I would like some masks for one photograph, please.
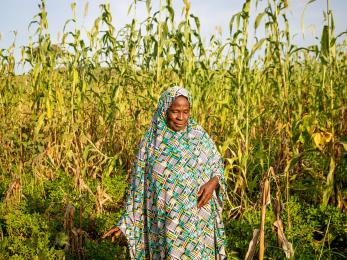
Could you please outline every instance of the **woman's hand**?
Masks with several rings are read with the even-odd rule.
[[[198,195],[198,203],[197,207],[200,208],[207,204],[212,197],[212,195],[214,191],[219,185],[219,181],[217,177],[216,176],[212,178],[208,181],[208,182],[201,186],[201,187],[197,195]]]
[[[104,239],[110,236],[111,236],[112,240],[112,242],[114,242],[116,238],[120,237],[122,233],[122,232],[118,226],[115,227],[106,232],[102,237],[102,239]]]

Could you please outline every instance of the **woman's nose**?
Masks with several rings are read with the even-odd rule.
[[[179,113],[177,119],[179,120],[183,120],[183,113]]]

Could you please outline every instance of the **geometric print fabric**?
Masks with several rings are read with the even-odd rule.
[[[124,213],[118,225],[127,238],[131,257],[133,259],[225,259],[225,247],[224,228],[221,217],[223,196],[225,190],[224,169],[222,159],[214,143],[203,128],[190,118],[185,129],[177,132],[167,127],[166,120],[166,114],[169,107],[177,96],[185,96],[191,105],[191,98],[188,91],[180,87],[173,87],[164,92],[159,100],[157,111],[153,117],[151,126],[144,136],[139,147],[131,175],[131,181],[127,197]],[[197,209],[197,194],[201,186],[217,174],[220,180],[220,185],[209,202],[203,208]]]

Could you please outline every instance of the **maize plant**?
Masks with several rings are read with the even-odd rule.
[[[193,98],[192,115],[211,135],[224,159],[227,185],[224,208],[228,255],[230,259],[244,259],[254,229],[260,226],[262,203],[261,184],[265,174],[273,189],[269,193],[277,202],[276,218],[283,220],[283,229],[298,258],[345,259],[347,238],[347,82],[346,32],[335,32],[335,23],[329,0],[326,1],[324,24],[320,39],[315,45],[304,47],[293,44],[288,19],[288,0],[264,0],[262,11],[257,8],[259,1],[245,0],[239,13],[230,15],[230,27],[226,40],[214,34],[206,43],[202,38],[199,18],[191,12],[191,3],[185,0],[182,11],[174,8],[172,0],[159,0],[159,10],[154,10],[151,0],[132,2],[132,9],[135,13],[131,22],[120,29],[113,24],[110,4],[100,4],[100,13],[89,30],[79,28],[76,21],[76,3],[71,4],[72,16],[65,24],[59,41],[53,41],[50,34],[45,1],[41,0],[38,7],[38,13],[29,24],[32,32],[29,43],[21,47],[21,58],[15,59],[16,42],[0,53],[0,258],[19,257],[24,260],[39,257],[54,259],[77,258],[126,259],[128,253],[124,242],[99,241],[103,233],[116,224],[123,210],[123,204],[136,147],[150,123],[160,92],[173,85],[182,85],[191,91]],[[262,220],[265,243],[262,253],[269,258],[284,258],[286,255],[277,244],[269,223],[275,220],[274,212],[263,207]],[[147,18],[143,21],[136,20],[136,6],[146,4]],[[250,45],[250,29],[265,31],[262,38]],[[256,16],[254,25],[250,21],[250,15]],[[25,68],[25,72],[19,73],[17,68]]]

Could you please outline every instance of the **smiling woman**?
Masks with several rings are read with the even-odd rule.
[[[175,131],[179,131],[184,129],[187,125],[190,113],[190,106],[187,98],[183,96],[178,96],[173,102],[171,105],[168,110],[167,117],[167,123],[168,127]]]
[[[179,87],[173,87],[164,92],[160,98],[157,110],[153,118],[151,127],[146,133],[140,145],[131,178],[131,182],[126,205],[126,210],[118,226],[112,229],[104,236],[113,235],[119,236],[123,233],[127,237],[132,259],[225,259],[224,229],[221,217],[222,205],[222,195],[225,190],[223,162],[213,142],[203,128],[196,123],[190,116],[191,97],[186,89]]]

